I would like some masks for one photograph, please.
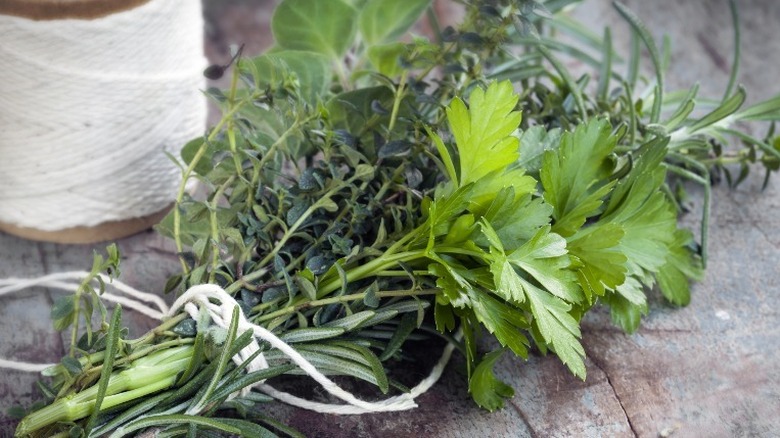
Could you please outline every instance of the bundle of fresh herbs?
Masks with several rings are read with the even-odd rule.
[[[667,93],[664,79],[669,47],[659,50],[641,22],[621,4],[614,5],[633,28],[632,51],[624,61],[613,51],[609,29],[600,39],[560,12],[572,1],[466,0],[462,24],[441,29],[428,0],[284,0],[277,6],[272,23],[276,46],[260,57],[238,60],[229,91],[208,90],[225,115],[209,133],[183,147],[183,177],[177,206],[158,229],[176,241],[183,270],[169,281],[165,291],[180,293],[198,284],[215,283],[234,296],[248,320],[275,333],[324,373],[363,380],[385,393],[408,390],[388,372],[406,357],[405,348],[415,340],[439,337],[456,344],[465,357],[470,392],[479,407],[497,410],[514,390],[493,375],[492,366],[507,349],[525,359],[531,350],[555,354],[577,377],[586,378],[578,321],[592,306],[609,306],[614,323],[632,333],[648,309],[645,291],[655,287],[675,306],[690,302],[689,280],[700,278],[706,255],[709,190],[714,171],[739,184],[753,162],[764,166],[768,175],[780,166],[780,143],[772,130],[762,139],[736,129],[734,123],[780,118],[780,96],[743,110],[745,91],[731,81],[721,101],[703,101],[708,110],[696,117],[697,89]],[[230,394],[260,381],[301,371],[277,350],[260,343],[270,368],[249,373],[229,359],[251,342],[251,333],[237,331],[237,314],[227,330],[181,313],[139,339],[129,340],[121,329],[121,307],[109,319],[88,278],[76,294],[56,302],[54,316],[58,329],[72,328],[71,354],[47,373],[53,380],[42,384],[49,405],[26,416],[17,429],[18,436],[121,436],[150,427],[161,427],[160,436],[206,436],[220,432],[248,435],[298,434],[261,413],[268,398],[255,392],[232,398]],[[705,195],[699,237],[678,226],[680,179],[702,184]],[[435,37],[403,37],[425,11]],[[594,69],[597,79],[565,69],[563,59],[575,59]],[[655,77],[639,81],[641,47],[649,53]],[[117,270],[118,257],[112,248],[108,261],[97,258],[92,273]],[[205,198],[186,193],[184,184],[195,177],[207,190]],[[498,349],[482,354],[477,346],[486,332],[498,341]],[[94,309],[100,309],[101,326],[89,327]],[[79,339],[79,320],[86,320],[87,332]],[[741,173],[733,179],[728,167],[736,165]],[[558,37],[563,31],[579,44]]]

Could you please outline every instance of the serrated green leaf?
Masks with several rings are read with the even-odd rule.
[[[452,133],[455,139],[460,159],[460,174],[459,187],[476,181],[492,172],[502,172],[518,159],[518,139],[510,136],[519,126],[521,119],[520,112],[514,111],[519,98],[514,92],[510,81],[491,83],[486,90],[475,88],[470,95],[469,108],[460,98],[455,98],[447,109],[447,116]]]
[[[557,149],[560,144],[561,130],[557,128],[547,131],[543,125],[531,127],[523,132],[520,137],[520,156],[517,163],[532,176],[537,177],[542,166],[542,159],[546,151]]]
[[[469,390],[474,400],[479,406],[492,412],[503,407],[505,398],[510,398],[514,396],[514,389],[510,386],[496,378],[493,371],[494,365],[503,354],[505,350],[501,349],[489,353],[484,356],[474,370],[469,381]]]
[[[521,331],[527,329],[529,325],[522,312],[506,303],[503,303],[487,294],[471,290],[469,294],[472,309],[477,320],[484,325],[487,330],[494,335],[501,345],[510,348],[516,356],[527,358],[527,351],[528,341]]]
[[[550,232],[549,225],[539,229],[533,238],[507,256],[508,261],[528,274],[552,294],[560,298],[573,303],[581,302],[583,298],[582,293],[577,284],[575,273],[569,269],[571,262],[566,247],[566,240],[558,234]]]
[[[540,228],[549,224],[552,207],[541,198],[536,198],[528,194],[520,196],[515,196],[514,189],[508,188],[498,192],[491,204],[484,213],[483,219],[490,223],[502,243],[504,249],[509,252],[516,249],[534,236]],[[473,236],[474,242],[485,247],[486,243],[481,240],[479,236]]]
[[[504,248],[502,243],[498,235],[489,222],[483,218],[479,223],[482,235],[486,238],[491,248],[497,250],[502,253],[504,252]]]
[[[457,217],[457,218],[451,226],[449,231],[445,236],[443,243],[446,245],[450,245],[463,242],[471,236],[475,229],[475,216],[472,214],[464,214]]]
[[[452,332],[455,328],[455,317],[451,306],[440,304],[437,299],[434,309],[434,316],[436,328],[439,332]]]
[[[665,153],[666,140],[652,142],[644,145],[629,174],[616,185],[601,220],[620,225],[625,233],[618,247],[627,258],[626,267],[629,274],[640,275],[645,271],[655,273],[664,264],[677,227],[676,210],[661,189],[665,176],[665,169],[660,163]]]
[[[704,275],[700,257],[694,253],[689,248],[693,241],[693,237],[689,231],[679,229],[675,232],[674,240],[670,245],[670,250],[667,256],[665,264],[660,268],[656,276],[660,290],[667,299],[675,305],[684,306],[690,303],[690,280],[700,281]]]
[[[599,222],[594,225],[583,228],[567,240],[567,251],[576,258],[581,265],[577,271],[581,279],[580,283],[589,303],[593,301],[593,296],[604,296],[605,288],[614,289],[625,281],[626,264],[627,258],[619,249],[619,244],[625,233],[620,225]]]
[[[538,288],[532,286],[527,288],[526,292],[534,319],[534,323],[547,345],[551,347],[562,362],[577,376],[584,379],[586,372],[584,362],[585,351],[578,339],[581,335],[578,322],[568,313],[572,307],[562,300]]]
[[[567,237],[573,234],[584,224],[586,219],[597,214],[604,198],[608,195],[612,188],[608,178],[614,167],[614,163],[610,156],[615,147],[617,140],[611,133],[611,126],[605,119],[597,118],[585,124],[578,125],[573,133],[564,133],[558,149],[545,152],[540,173],[540,180],[544,189],[544,198],[553,208],[553,216],[555,220],[553,231]]]
[[[468,306],[470,301],[467,294],[472,288],[468,281],[462,276],[458,269],[443,263],[433,263],[428,266],[428,273],[436,278],[436,286],[443,291],[441,295],[437,296],[437,300],[441,300],[445,304],[450,304],[455,307],[459,308]]]
[[[502,190],[506,190],[511,189],[516,198],[520,198],[528,194],[535,192],[537,183],[535,179],[525,174],[524,170],[520,168],[515,168],[506,170],[497,170],[486,175],[474,183],[471,192],[469,202],[469,211],[479,215],[486,210],[490,206],[497,194]]]
[[[465,211],[468,206],[470,200],[473,183],[469,185],[457,188],[454,192],[446,196],[439,196],[429,205],[428,212],[430,232],[433,238],[448,234],[454,221]]]
[[[620,296],[638,308],[647,310],[647,298],[644,292],[644,288],[642,282],[638,279],[634,277],[627,277],[625,282],[617,287],[615,290],[615,294]]]
[[[497,256],[494,260],[490,267],[491,271],[494,276],[494,280],[496,288],[496,293],[509,301],[513,301],[517,303],[525,302],[524,281],[515,270],[515,268],[505,256]]]
[[[622,328],[625,332],[630,334],[635,332],[639,326],[642,315],[647,313],[647,306],[635,304],[620,294],[608,294],[603,298],[605,303],[609,305],[611,317],[614,324]],[[638,282],[631,286],[632,288],[641,287]]]

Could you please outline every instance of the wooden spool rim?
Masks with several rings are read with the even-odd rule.
[[[115,240],[135,234],[148,229],[162,220],[170,210],[170,206],[158,212],[148,216],[117,221],[106,222],[92,227],[81,226],[55,231],[44,231],[0,222],[0,231],[30,240],[68,244],[88,244]]]
[[[0,0],[0,14],[16,16],[36,20],[81,19],[95,19],[132,9],[149,2],[151,0]]]

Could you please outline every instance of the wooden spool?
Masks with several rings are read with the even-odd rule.
[[[145,217],[126,219],[127,220],[105,222],[96,226],[88,227],[81,226],[55,231],[45,231],[8,224],[0,222],[0,231],[27,239],[40,241],[69,244],[86,244],[114,240],[136,234],[151,227],[162,220],[170,209],[167,209]]]
[[[135,8],[148,2],[150,0],[0,0],[0,14],[21,17],[40,21],[66,19],[96,19]],[[70,244],[87,244],[118,239],[132,235],[149,228],[163,219],[171,207],[147,216],[117,221],[110,221],[91,227],[81,226],[55,231],[46,231],[0,222],[0,231],[32,240]]]
[[[119,12],[133,9],[148,2],[150,0],[0,0],[0,14],[16,16],[37,20],[80,19],[94,19],[110,15]]]

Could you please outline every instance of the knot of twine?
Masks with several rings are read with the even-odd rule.
[[[234,309],[238,307],[238,336],[248,331],[253,332],[253,341],[231,359],[240,366],[260,349],[259,340],[263,341],[284,354],[311,378],[321,385],[328,392],[347,404],[333,404],[310,401],[276,389],[263,381],[243,389],[240,393],[245,394],[254,388],[278,400],[293,406],[321,413],[340,414],[361,414],[407,410],[417,407],[414,399],[426,392],[438,381],[451,357],[454,347],[451,342],[446,345],[439,360],[432,369],[430,374],[407,393],[374,402],[361,400],[335,383],[321,372],[295,349],[270,331],[249,321],[234,298],[218,285],[206,284],[193,286],[177,299],[170,309],[159,296],[139,291],[121,282],[103,277],[107,287],[113,288],[127,296],[123,296],[107,291],[100,296],[105,300],[121,304],[157,320],[173,316],[182,310],[197,320],[202,309],[206,312],[214,324],[225,329],[229,328]],[[0,281],[0,296],[37,286],[72,291],[88,273],[84,272],[66,272],[29,279],[10,278]],[[57,364],[34,364],[0,359],[0,367],[32,372],[39,372]],[[247,372],[262,370],[270,366],[261,352],[246,367]]]
[[[37,21],[19,17],[0,15],[0,132],[0,222],[46,231],[56,231],[79,226],[93,226],[106,222],[148,216],[169,206],[175,196],[181,172],[168,155],[178,156],[178,149],[189,140],[202,134],[205,128],[205,100],[200,91],[205,86],[202,72],[206,62],[202,54],[203,28],[200,0],[151,0],[136,8],[93,20],[72,19]]]

